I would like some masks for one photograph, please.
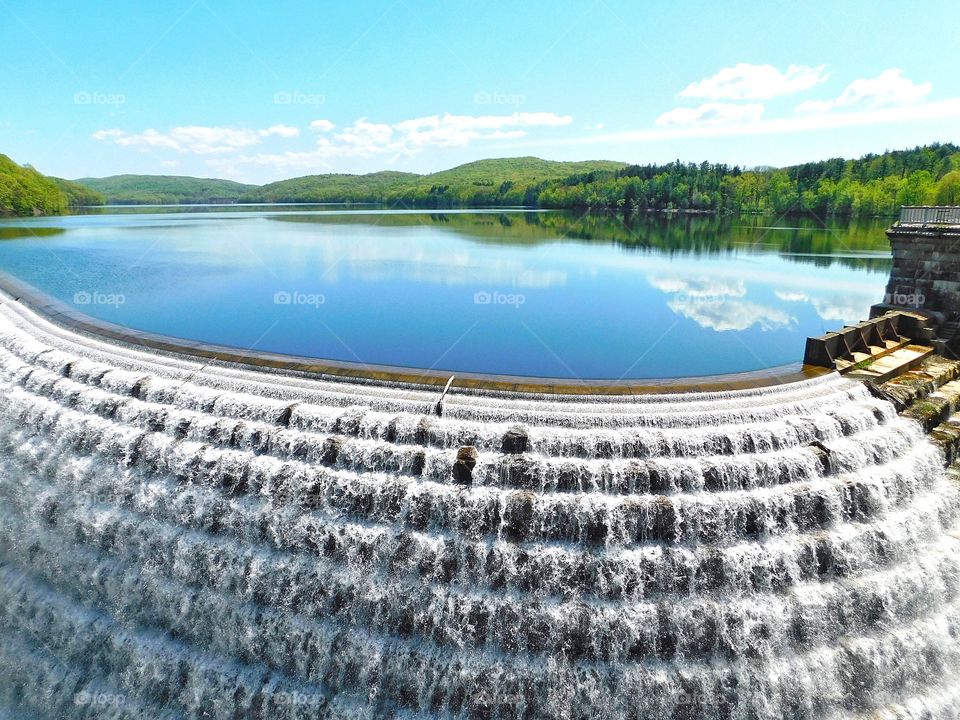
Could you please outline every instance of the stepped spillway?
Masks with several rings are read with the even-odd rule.
[[[61,328],[4,296],[0,324],[0,717],[77,718],[609,718],[613,719],[960,718],[960,541],[957,536],[960,490],[920,428],[860,385],[833,375],[761,389],[681,395],[559,397],[451,390],[438,417],[436,389],[259,371],[144,351]]]

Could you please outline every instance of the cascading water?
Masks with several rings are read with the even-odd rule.
[[[960,493],[919,428],[855,383],[832,376],[760,390],[677,396],[570,398],[451,391],[440,418],[431,414],[436,391],[200,366],[186,358],[145,353],[67,331],[8,301],[0,316],[0,717],[94,718],[387,717],[528,718],[960,718],[960,542],[956,538]],[[475,465],[465,474],[454,465],[461,446],[476,447]]]

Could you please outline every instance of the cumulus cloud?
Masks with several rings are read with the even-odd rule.
[[[109,129],[97,131],[91,136],[95,139],[112,142],[123,147],[132,147],[144,150],[161,149],[202,155],[227,153],[258,144],[266,137],[275,136],[287,138],[299,135],[298,128],[284,125],[277,125],[262,129],[198,126],[194,125],[173,128],[164,133],[151,128],[139,133],[132,133],[119,129]]]
[[[855,80],[847,86],[840,96],[833,100],[820,101],[812,100],[797,105],[796,111],[802,113],[820,113],[843,107],[871,108],[913,105],[924,99],[932,90],[932,82],[915,83],[902,75],[902,69],[893,68],[883,71],[877,78],[863,78]]]
[[[206,164],[236,176],[239,165],[274,166],[278,169],[329,167],[337,158],[362,159],[380,157],[390,160],[415,155],[427,148],[464,147],[476,141],[507,140],[524,137],[534,128],[562,127],[572,123],[572,116],[546,112],[515,112],[507,115],[457,115],[449,113],[419,117],[392,123],[375,122],[363,117],[339,129],[331,120],[316,119],[308,125],[315,134],[315,146],[311,149],[270,153],[242,154],[270,137],[292,138],[301,134],[298,128],[280,124],[262,129],[200,126],[196,125],[176,127],[164,132],[151,128],[138,133],[115,128],[100,130],[92,134],[94,139],[142,150],[163,150],[213,156]]]
[[[714,100],[746,100],[767,99],[808,90],[827,79],[826,65],[811,67],[804,65],[790,65],[784,73],[770,64],[759,65],[739,62],[736,66],[723,68],[714,75],[689,84],[679,95],[682,97],[704,98]]]
[[[754,123],[759,121],[764,109],[763,104],[705,103],[696,108],[676,108],[664,113],[656,120],[656,124],[661,126],[694,125],[722,125],[734,123]]]
[[[687,278],[678,276],[654,275],[647,278],[649,283],[655,288],[670,294],[681,294],[689,297],[700,298],[743,297],[746,293],[746,289],[742,280],[727,280],[707,277]]]
[[[776,290],[774,293],[776,297],[786,302],[804,302],[809,299],[806,294],[799,292],[786,291]]]
[[[672,311],[696,322],[702,327],[720,332],[745,330],[757,324],[765,331],[789,326],[796,322],[795,318],[783,311],[754,303],[743,299],[747,292],[743,281],[739,279],[713,278],[705,276],[697,277],[685,277],[673,275],[653,275],[646,278],[653,287],[673,296],[668,300],[667,305]]]
[[[430,147],[440,148],[463,147],[478,141],[508,140],[526,136],[531,129],[567,126],[572,122],[572,116],[547,112],[516,112],[506,115],[456,115],[448,113],[414,118],[394,123],[375,122],[365,118],[361,118],[335,132],[333,123],[326,120],[318,120],[311,123],[311,128],[318,132],[315,149],[301,152],[263,153],[238,157],[238,162],[284,168],[312,168],[329,165],[333,160],[381,157],[389,159],[413,156]]]
[[[679,296],[668,301],[667,306],[675,312],[696,322],[702,327],[720,332],[731,331],[741,331],[757,325],[764,331],[773,330],[791,326],[796,322],[795,318],[783,311],[743,300],[735,299],[725,299],[706,301],[691,297]]]
[[[568,125],[573,121],[570,115],[563,116],[548,112],[515,112],[509,115],[484,115],[478,116],[445,114],[429,116],[403,121],[390,127],[392,131],[388,145],[395,142],[403,152],[414,152],[427,145],[443,147],[464,146],[477,139],[504,139],[524,136],[528,127],[554,127]]]
[[[617,143],[621,144],[648,143],[690,138],[775,135],[889,124],[923,123],[960,118],[960,96],[932,102],[928,101],[906,106],[867,108],[851,108],[843,112],[793,113],[786,117],[762,118],[758,121],[723,124],[678,124],[610,132],[592,132],[573,137],[538,139],[534,144],[541,147],[558,146],[584,146]]]
[[[854,323],[862,320],[872,304],[877,300],[876,296],[863,292],[853,292],[826,294],[813,296],[800,292],[776,290],[774,294],[780,299],[787,302],[810,303],[819,317],[824,320],[845,323]]]
[[[263,129],[258,131],[261,136],[265,137],[274,135],[282,137],[297,137],[300,133],[298,128],[286,125],[278,124],[269,128]]]

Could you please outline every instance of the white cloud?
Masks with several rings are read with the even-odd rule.
[[[660,275],[654,275],[647,278],[651,286],[668,294],[680,294],[697,298],[742,297],[746,294],[746,289],[742,280],[728,280],[717,278],[702,277],[688,278],[676,276]]]
[[[736,299],[726,299],[711,301],[706,301],[691,297],[679,296],[667,302],[668,307],[675,312],[696,322],[702,327],[721,332],[734,330],[739,332],[758,324],[763,332],[791,326],[796,322],[795,318],[780,310],[763,306],[752,302]]]
[[[92,138],[146,151],[155,149],[214,156],[207,164],[221,171],[235,175],[240,165],[272,166],[277,169],[331,167],[334,160],[345,158],[357,159],[383,157],[387,161],[415,155],[429,147],[443,148],[464,147],[476,141],[507,140],[523,137],[533,128],[567,126],[573,117],[549,112],[516,112],[506,115],[456,115],[448,113],[414,118],[391,124],[375,122],[361,118],[336,132],[334,123],[323,118],[310,122],[310,129],[317,133],[315,149],[248,155],[236,153],[258,145],[267,137],[292,138],[301,134],[298,128],[280,124],[261,129],[195,126],[175,127],[164,133],[152,128],[138,133],[117,129],[106,129],[95,132]]]
[[[722,125],[741,122],[758,122],[764,110],[764,106],[759,104],[706,103],[696,108],[676,108],[664,113],[656,120],[656,124],[662,126],[693,125]]]
[[[845,323],[853,323],[863,320],[871,305],[877,301],[877,297],[871,294],[851,289],[845,293],[825,293],[821,295],[815,296],[800,292],[776,290],[774,294],[782,300],[789,302],[806,302],[811,304],[819,317],[824,320]]]
[[[485,115],[477,116],[444,114],[423,117],[404,121],[391,126],[397,135],[391,135],[391,142],[396,144],[402,154],[412,154],[424,146],[451,147],[462,147],[477,139],[507,139],[525,136],[526,132],[521,128],[538,127],[556,127],[570,124],[573,117],[546,112],[516,112],[509,115]]]
[[[271,136],[292,137],[299,134],[299,129],[283,125],[276,125],[265,129],[195,126],[174,127],[164,134],[152,128],[139,133],[131,133],[118,129],[110,129],[97,131],[91,136],[95,139],[113,142],[123,147],[132,147],[144,150],[156,149],[173,150],[181,153],[206,154],[222,154],[259,144],[263,138]]]
[[[335,132],[333,123],[325,120],[314,121],[310,127],[319,132],[314,150],[297,152],[273,153],[240,156],[236,160],[240,163],[270,166],[280,169],[329,167],[334,160],[382,157],[388,161],[403,157],[412,157],[427,148],[465,147],[476,141],[508,140],[525,137],[532,128],[561,127],[571,124],[573,117],[549,112],[515,112],[507,115],[456,115],[448,113],[414,118],[390,124],[375,122],[363,117]]]
[[[776,290],[774,293],[776,297],[787,302],[804,302],[809,300],[809,297],[805,294],[800,292]]]
[[[723,68],[714,75],[690,84],[681,92],[679,96],[722,100],[739,100],[766,99],[808,90],[827,79],[826,66],[811,67],[803,65],[790,65],[784,73],[769,64],[759,65],[740,63],[732,67]]]
[[[864,78],[858,79],[849,84],[840,96],[833,100],[821,101],[807,101],[797,106],[796,111],[802,113],[824,113],[839,107],[860,107],[875,108],[887,106],[903,106],[916,104],[925,98],[932,90],[932,85],[929,81],[917,84],[902,75],[902,70],[895,68],[884,70],[877,78]]]
[[[790,326],[797,321],[788,313],[744,300],[747,291],[743,280],[717,277],[685,277],[674,275],[653,275],[646,277],[651,286],[673,296],[666,303],[672,311],[696,322],[702,327],[721,332],[733,330],[744,330],[756,324],[764,331]]]
[[[664,126],[614,132],[597,132],[566,138],[531,140],[530,146],[554,146],[620,143],[652,143],[666,140],[747,135],[778,135],[794,133],[887,124],[921,123],[947,119],[960,118],[960,97],[933,102],[926,102],[908,106],[875,108],[828,113],[806,113],[777,118],[723,125],[698,124]]]
[[[299,136],[300,132],[298,128],[285,125],[279,124],[265,129],[259,130],[259,134],[263,137],[271,136],[274,135],[282,137],[294,137]]]

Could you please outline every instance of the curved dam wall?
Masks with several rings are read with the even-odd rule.
[[[217,366],[113,344],[52,325],[13,301],[0,308],[0,718],[609,718],[614,719],[951,718],[960,716],[960,542],[956,538],[960,493],[920,428],[857,384],[834,374],[768,388],[683,395],[556,397],[452,390],[437,418],[437,390],[390,384],[356,384]]]

